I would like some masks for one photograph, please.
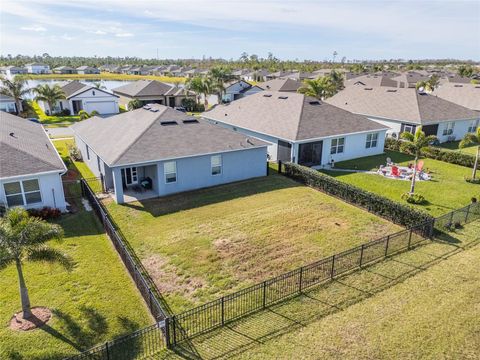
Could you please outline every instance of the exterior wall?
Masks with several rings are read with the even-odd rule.
[[[77,148],[81,151],[83,161],[89,168],[96,177],[100,177],[102,175],[107,175],[107,172],[108,167],[98,156],[91,148],[88,149],[89,157],[88,159],[87,154],[87,146],[79,136],[75,135],[75,141]],[[111,171],[109,169],[108,175],[111,175]]]
[[[93,88],[89,90],[76,96],[69,99],[70,107],[71,112],[73,109],[72,101],[82,101],[82,108],[89,112],[94,110],[98,111],[101,115],[106,114],[110,114],[119,113],[119,98],[97,89]],[[104,112],[99,106],[98,110],[93,103],[97,102],[102,102],[111,103],[113,108],[114,112]]]
[[[367,117],[371,120],[381,124],[390,128],[391,129],[387,130],[387,135],[391,136],[393,133],[397,134],[397,138],[400,133],[401,129],[401,126],[402,122],[400,122],[393,121],[379,118],[375,117]],[[404,123],[409,123],[407,122],[403,122]]]
[[[59,173],[26,176],[4,179],[0,180],[0,203],[6,204],[6,198],[3,184],[6,183],[24,180],[38,179],[42,201],[41,203],[31,204],[25,207],[28,208],[41,208],[46,206],[59,209],[62,211],[66,211],[66,205],[61,177]]]
[[[27,66],[27,72],[33,74],[45,74],[50,73],[50,67],[47,65],[43,66],[35,65],[33,66]]]
[[[473,120],[464,120],[462,121],[454,121],[454,125],[453,132],[451,135],[443,135],[443,131],[446,127],[447,126],[447,122],[443,122],[439,124],[437,135],[438,138],[440,142],[445,142],[449,140],[449,137],[454,137],[456,141],[457,140],[461,140],[468,132],[468,128]]]
[[[0,101],[0,110],[3,111],[11,113],[16,114],[18,113],[16,108],[16,104],[14,100],[10,101],[11,100],[3,100],[5,101]]]
[[[277,161],[278,143],[278,138],[271,136],[262,134],[252,131],[244,129],[227,124],[218,121],[204,118],[211,123],[231,130],[240,132],[246,135],[271,143],[267,148],[268,157],[270,161]]]
[[[332,159],[336,162],[369,156],[381,154],[384,152],[384,146],[386,134],[386,130],[380,130],[382,131],[354,134],[339,137],[345,137],[345,141],[344,152],[339,154],[330,154],[332,139],[336,139],[338,137],[334,137],[323,139],[322,160],[322,165],[326,165],[330,163]],[[373,148],[366,148],[366,138],[369,133],[378,133],[377,147]]]
[[[176,159],[177,177],[176,183],[165,183],[164,172],[164,162],[158,162],[158,178],[159,192],[159,196],[207,187],[233,182],[266,175],[266,153],[265,148],[257,148],[254,149],[222,153],[222,173],[219,175],[211,175],[211,155],[200,156],[180,159]]]

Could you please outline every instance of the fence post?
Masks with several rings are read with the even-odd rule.
[[[470,203],[467,207],[467,210],[465,219],[465,223],[468,223],[468,218],[470,210],[470,208],[471,204]]]
[[[269,163],[267,159],[266,166],[266,174],[268,177],[269,173]]]
[[[303,274],[303,265],[301,268],[300,266],[299,282],[299,293],[303,292],[302,291]]]
[[[281,174],[282,172],[282,161],[280,160],[278,160],[278,173]]]
[[[107,360],[111,359],[110,358],[109,351],[108,340],[105,344],[106,352]]]
[[[335,255],[332,256],[332,260],[331,275],[332,280],[334,276],[335,257]]]
[[[224,311],[224,296],[222,296],[221,301],[221,322],[222,326],[223,326],[225,322]]]
[[[408,243],[407,249],[410,250],[411,245],[411,241],[412,237],[413,229],[410,229]]]
[[[364,244],[361,245],[361,250],[360,257],[359,266],[362,267],[363,258],[364,250]]]
[[[263,307],[265,310],[266,306],[266,281],[264,281],[263,284]]]
[[[164,334],[165,338],[166,348],[169,349],[171,348],[170,335],[170,318],[168,317],[166,317],[164,321],[165,321],[165,330]]]
[[[390,236],[389,234],[387,237],[387,238],[385,250],[385,253],[384,257],[387,257],[389,244]]]
[[[176,346],[176,321],[175,314],[172,318],[173,330],[173,345]]]

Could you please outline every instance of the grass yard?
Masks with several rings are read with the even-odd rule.
[[[448,142],[440,144],[439,147],[446,149],[460,152],[473,155],[476,155],[478,146],[471,146],[464,148],[459,148],[459,145],[460,141],[456,141],[452,142]]]
[[[468,205],[473,197],[480,198],[480,185],[467,183],[463,178],[471,176],[472,169],[431,159],[424,159],[424,169],[429,169],[433,179],[429,181],[416,182],[416,192],[423,195],[428,202],[423,205],[414,205],[437,217],[454,209]],[[403,203],[400,197],[405,192],[410,191],[410,182],[386,178],[376,174],[358,173],[350,173],[334,171],[324,171],[340,180]],[[380,165],[385,163],[388,156],[394,162],[403,165],[413,162],[412,156],[396,152],[388,151],[384,154],[336,163],[335,167],[344,169],[375,170]]]
[[[240,320],[209,334],[195,338],[185,352],[195,353],[204,359],[414,359],[477,359],[480,352],[480,324],[479,320],[480,276],[478,265],[480,258],[480,222],[478,221],[444,237],[441,241],[432,242],[326,284],[292,300]]]
[[[70,272],[55,264],[33,263],[25,263],[24,273],[30,294],[32,306],[46,306],[52,310],[53,318],[42,328],[26,332],[11,331],[7,326],[13,314],[21,309],[15,266],[11,265],[0,272],[0,360],[34,359],[61,359],[102,342],[152,324],[153,320],[115,250],[91,212],[81,211],[77,213],[63,216],[59,223],[65,229],[65,240],[61,243],[53,242],[53,246],[57,247],[72,257],[75,263],[74,269]]]
[[[302,265],[387,234],[398,231],[399,227],[364,211],[317,191],[301,185],[283,176],[275,174],[267,177],[166,197],[121,205],[107,199],[106,203],[111,214],[135,250],[174,312],[181,311]]]
[[[69,126],[74,123],[79,121],[80,119],[78,115],[70,116],[52,116],[46,115],[44,111],[40,107],[36,101],[32,101],[31,103],[33,111],[35,112],[36,116],[42,124],[52,126]]]
[[[133,80],[155,80],[163,82],[174,83],[184,83],[187,78],[181,77],[155,76],[156,75],[139,75],[117,74],[105,72],[101,72],[100,74],[41,74],[35,75],[31,74],[24,76],[29,79],[42,80]]]

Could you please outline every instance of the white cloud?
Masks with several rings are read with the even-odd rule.
[[[131,33],[130,33],[116,33],[115,36],[118,37],[131,37],[135,35]]]
[[[66,34],[64,34],[60,37],[65,40],[69,41],[74,39],[74,37],[72,37],[65,33]]]
[[[45,27],[41,26],[25,26],[27,27],[23,27],[19,28],[22,30],[29,31],[40,32],[44,32],[48,30]]]
[[[98,30],[94,31],[87,31],[90,33],[98,35],[105,35],[108,33],[106,32],[101,30]]]

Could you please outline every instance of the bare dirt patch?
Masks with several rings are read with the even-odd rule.
[[[48,308],[44,307],[34,307],[30,310],[32,311],[32,316],[27,319],[23,319],[23,312],[21,311],[15,314],[12,318],[10,322],[10,329],[20,331],[27,331],[42,327],[44,325],[51,319],[52,313]]]

